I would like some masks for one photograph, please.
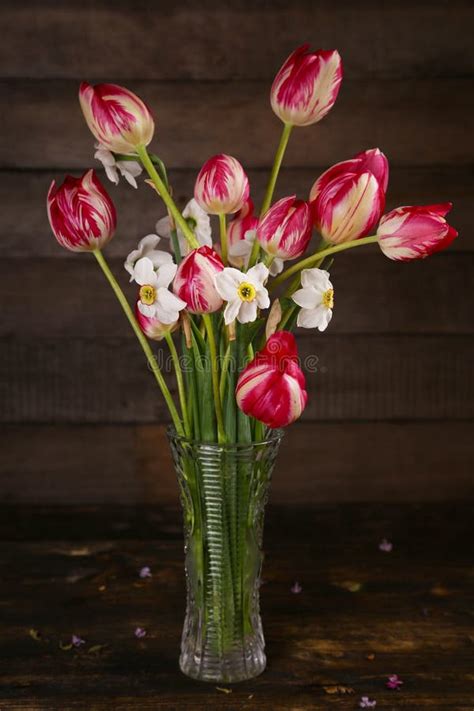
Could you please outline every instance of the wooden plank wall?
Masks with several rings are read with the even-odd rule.
[[[123,82],[150,103],[157,118],[155,149],[167,163],[179,202],[190,196],[197,169],[206,158],[219,151],[234,153],[248,169],[255,199],[260,201],[280,128],[268,105],[268,90],[276,69],[293,48],[307,39],[316,47],[338,47],[345,61],[345,78],[335,110],[317,127],[295,130],[278,187],[279,196],[294,190],[304,196],[321,169],[375,144],[388,154],[392,167],[388,206],[453,200],[452,222],[462,234],[450,251],[422,262],[399,266],[384,259],[375,248],[338,258],[333,270],[337,304],[331,326],[325,335],[302,333],[299,344],[316,372],[309,376],[311,399],[302,421],[291,429],[274,480],[273,501],[433,500],[472,497],[472,422],[474,417],[473,230],[473,4],[467,0],[414,0],[398,3],[375,1],[241,0],[165,3],[149,0],[3,1],[0,12],[3,30],[0,48],[0,131],[0,291],[0,390],[3,433],[0,451],[0,501],[52,503],[141,502],[176,501],[176,491],[164,435],[164,409],[118,308],[91,259],[61,251],[49,233],[43,201],[51,180],[71,171],[76,174],[93,164],[92,140],[77,106],[79,80]],[[150,189],[110,188],[119,208],[119,230],[108,251],[115,272],[126,281],[121,265],[126,254],[164,212]]]

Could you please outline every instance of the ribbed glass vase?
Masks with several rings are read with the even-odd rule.
[[[265,669],[264,639],[259,609],[259,592],[262,561],[262,541],[264,510],[272,471],[282,435],[275,430],[266,441],[253,444],[206,444],[185,439],[170,431],[169,437],[180,488],[184,516],[185,560],[187,587],[187,605],[181,645],[180,666],[184,674],[199,680],[231,683],[255,677]]]

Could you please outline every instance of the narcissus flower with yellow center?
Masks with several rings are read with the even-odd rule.
[[[302,288],[296,291],[292,297],[294,302],[301,307],[297,320],[297,326],[305,328],[316,328],[320,331],[324,331],[327,327],[332,317],[332,311],[334,304],[334,292],[333,287],[330,281],[328,272],[317,268],[302,270],[301,280]]]
[[[186,307],[186,302],[179,298],[167,288],[173,279],[177,268],[176,263],[165,263],[155,271],[151,258],[143,257],[134,265],[133,279],[140,287],[137,308],[143,315],[157,320],[164,324],[172,324],[178,320],[180,311]]]
[[[245,273],[231,267],[226,268],[215,277],[216,288],[221,297],[227,302],[224,312],[224,320],[227,325],[237,319],[241,323],[248,323],[256,320],[258,308],[264,309],[269,307],[270,303],[268,292],[265,286],[269,273],[268,269],[263,263],[259,263]]]

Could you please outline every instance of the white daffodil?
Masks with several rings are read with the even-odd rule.
[[[269,307],[270,303],[268,292],[264,285],[270,273],[264,263],[258,263],[245,273],[231,267],[226,268],[215,276],[215,288],[219,294],[227,303],[224,312],[224,319],[227,326],[236,319],[241,323],[253,322],[256,318],[258,308],[264,309]]]
[[[212,238],[210,218],[208,214],[200,207],[194,198],[187,203],[182,214],[185,219],[198,240],[200,246],[207,246],[212,247]],[[164,238],[171,239],[171,228],[169,216],[165,216],[156,223],[156,230],[158,235]],[[181,255],[185,255],[191,250],[185,237],[178,227],[177,232]]]
[[[229,262],[237,267],[247,268],[248,263],[255,239],[256,239],[256,230],[247,230],[243,238],[233,244],[229,245],[228,254]],[[279,258],[274,258],[269,267],[269,273],[271,276],[275,276],[282,272],[284,267],[284,260]]]
[[[116,159],[113,153],[99,143],[95,144],[96,151],[93,157],[101,162],[105,170],[107,176],[110,181],[116,185],[119,183],[119,172],[130,185],[136,189],[137,185],[136,179],[142,172],[142,167],[139,162],[130,160],[122,161]]]
[[[297,326],[305,328],[317,328],[321,332],[326,329],[332,317],[332,311],[334,303],[334,291],[330,281],[328,272],[317,268],[303,270],[301,274],[301,280],[302,288],[295,292],[292,296],[293,301],[301,308],[297,320]]]
[[[177,265],[172,262],[168,262],[162,265],[156,270],[148,257],[143,257],[136,262],[133,272],[133,280],[140,285],[138,307],[141,313],[150,318],[156,318],[163,324],[172,324],[178,320],[180,311],[186,307],[186,303],[175,295],[167,288],[175,276]]]
[[[166,264],[173,263],[173,259],[170,253],[155,248],[160,241],[160,237],[155,234],[149,234],[140,240],[137,249],[130,252],[124,264],[125,269],[131,276],[130,281],[134,280],[134,268],[137,261],[145,256],[151,261],[155,270]]]

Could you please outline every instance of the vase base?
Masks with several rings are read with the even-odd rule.
[[[222,657],[201,657],[188,653],[182,653],[180,657],[180,669],[187,676],[199,681],[218,683],[236,683],[254,678],[263,672],[266,666],[266,656],[262,649],[252,651],[247,649],[247,654],[232,652]]]

